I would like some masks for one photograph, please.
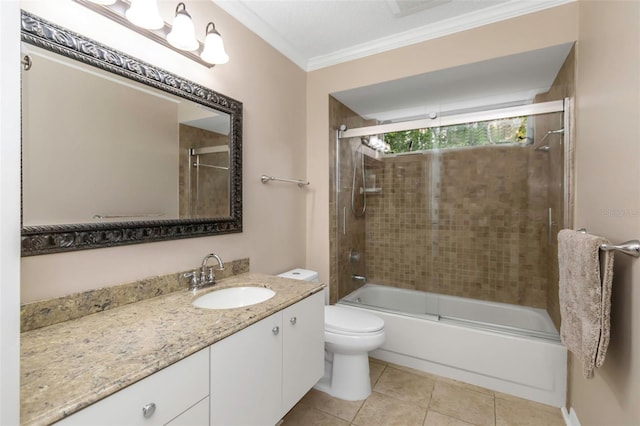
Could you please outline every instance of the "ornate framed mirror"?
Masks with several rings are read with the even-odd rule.
[[[242,232],[242,140],[243,106],[240,102],[55,25],[23,11],[21,33],[24,49],[29,56],[31,69],[23,71],[22,82],[22,255],[26,256],[220,234]]]

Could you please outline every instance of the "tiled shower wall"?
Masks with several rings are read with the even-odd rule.
[[[491,146],[458,149],[386,158],[367,171],[382,191],[367,197],[366,241],[368,282],[424,291],[538,307],[546,307],[547,233],[547,160],[544,154],[533,150],[531,146]]]
[[[191,188],[188,187],[189,156],[188,152],[190,148],[197,148],[229,145],[229,136],[183,124],[179,125],[179,139],[180,143],[179,160],[179,208],[180,218],[215,217],[230,216],[229,171],[215,168],[202,167],[198,170],[191,168]],[[201,155],[201,163],[222,167],[229,167],[229,156],[228,152]],[[188,205],[189,191],[191,196],[191,209]],[[198,173],[199,182],[196,186],[196,173]],[[196,193],[200,195],[196,204]]]

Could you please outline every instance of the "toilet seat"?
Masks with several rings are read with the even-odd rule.
[[[362,334],[375,333],[381,331],[384,327],[384,321],[380,318],[374,315],[337,306],[332,305],[330,306],[325,306],[325,331],[330,333],[351,335],[355,334],[359,335]]]

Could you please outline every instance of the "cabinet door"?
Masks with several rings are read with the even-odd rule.
[[[319,292],[285,309],[283,315],[283,415],[293,407],[313,386],[323,376],[324,370],[324,300],[323,293]]]
[[[94,426],[101,425],[163,425],[204,398],[209,394],[209,348],[206,348],[118,392],[60,421],[57,425],[90,425]],[[146,416],[143,408],[146,407]]]
[[[212,425],[230,426],[241,425],[273,425],[281,418],[282,339],[282,313],[278,312],[218,342],[211,346],[211,409],[210,413]]]

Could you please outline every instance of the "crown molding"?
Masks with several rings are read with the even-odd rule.
[[[397,34],[353,46],[324,55],[308,57],[297,49],[241,1],[221,0],[214,0],[217,5],[302,69],[308,72],[391,50],[422,42],[527,14],[532,13],[570,3],[577,0],[545,0],[531,1],[515,0],[482,9],[478,11],[455,17]]]
[[[510,2],[501,4],[425,26],[340,50],[327,55],[317,56],[309,59],[305,71],[312,71],[395,49],[441,37],[501,21],[574,2],[576,0],[559,0],[531,1],[511,0]]]

